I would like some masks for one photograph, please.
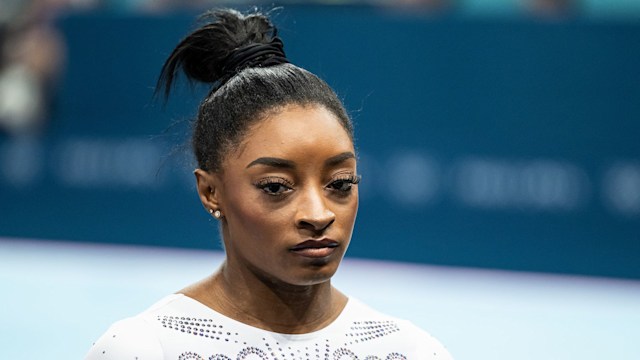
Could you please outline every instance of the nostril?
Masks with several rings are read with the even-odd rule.
[[[304,192],[304,195],[299,198],[300,202],[297,204],[296,223],[298,227],[316,231],[322,231],[331,225],[335,220],[335,214],[328,205],[330,205],[324,197],[322,191],[313,189],[312,191]]]
[[[314,231],[315,232],[321,232],[329,227],[335,222],[335,218],[332,218],[320,221],[318,220],[308,220],[310,219],[303,220],[298,221],[298,227]]]

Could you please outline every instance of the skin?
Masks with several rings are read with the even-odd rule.
[[[336,271],[350,242],[358,206],[356,162],[354,144],[333,113],[318,105],[290,105],[268,113],[266,117],[250,128],[238,149],[226,155],[220,172],[195,171],[199,195],[205,209],[220,210],[223,216],[220,220],[227,259],[218,271],[208,278],[181,291],[186,295],[235,320],[270,331],[293,334],[313,332],[328,325],[340,314],[348,299],[332,286],[330,280]]]

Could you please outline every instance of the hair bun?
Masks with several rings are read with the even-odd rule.
[[[277,35],[277,30],[267,16],[257,12],[246,15],[231,9],[209,11],[200,17],[202,24],[178,44],[164,64],[158,82],[157,90],[164,88],[165,96],[168,96],[179,71],[182,70],[190,80],[195,80],[220,86],[235,74],[246,68],[253,67],[264,67],[276,65],[288,62],[284,53],[282,40]]]
[[[246,68],[259,66],[264,67],[276,65],[288,62],[284,53],[282,40],[276,36],[268,43],[256,43],[244,46],[235,50],[227,57],[223,70],[223,75],[233,75]]]

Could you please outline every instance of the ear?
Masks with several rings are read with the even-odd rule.
[[[197,190],[202,204],[207,212],[211,210],[221,210],[220,191],[221,180],[218,174],[213,172],[208,172],[202,169],[197,169],[193,172],[196,178]]]

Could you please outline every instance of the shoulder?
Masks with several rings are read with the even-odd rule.
[[[418,327],[409,321],[407,320],[399,320],[400,324],[406,336],[415,340],[417,351],[415,351],[426,359],[441,360],[452,360],[453,358],[445,346],[437,339],[429,333]]]
[[[141,316],[121,320],[115,323],[94,343],[84,360],[98,360],[135,359],[137,358],[155,360],[163,359],[163,352],[159,341],[155,335],[151,327]]]
[[[350,329],[362,331],[366,333],[374,332],[376,337],[386,337],[390,340],[393,340],[394,344],[403,349],[413,349],[412,354],[417,354],[420,359],[449,360],[453,359],[449,352],[443,344],[429,333],[415,325],[411,321],[386,314],[376,310],[356,299],[350,298],[346,316],[353,325]]]
[[[163,359],[163,350],[161,342],[157,334],[157,324],[151,321],[154,315],[160,310],[173,306],[175,302],[181,300],[180,296],[175,295],[171,295],[164,298],[139,315],[121,320],[113,324],[93,345],[86,356],[84,360],[100,360],[123,359],[127,358],[134,359],[148,359],[152,360]]]

